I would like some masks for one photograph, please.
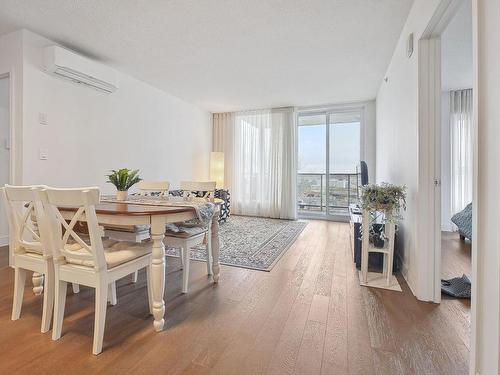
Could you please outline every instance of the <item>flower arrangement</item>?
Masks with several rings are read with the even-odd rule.
[[[401,211],[406,210],[406,186],[402,186],[385,183],[379,185],[375,184],[370,184],[362,187],[361,204],[363,210],[369,210],[375,212],[376,218],[381,217],[381,224],[389,223],[395,223],[403,218]],[[371,221],[369,231],[371,239],[375,246],[382,247],[386,237],[384,228],[374,229],[373,219]]]
[[[108,179],[107,182],[112,184],[116,187],[117,191],[117,200],[125,200],[127,195],[128,190],[137,183],[142,180],[138,174],[140,170],[130,170],[126,168],[124,168],[117,170],[111,170],[112,174],[106,175]]]

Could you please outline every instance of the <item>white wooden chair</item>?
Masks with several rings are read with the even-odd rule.
[[[45,279],[42,315],[41,332],[45,334],[50,328],[54,299],[54,269],[52,261],[52,254],[48,237],[50,234],[43,216],[43,208],[36,198],[35,191],[44,187],[38,186],[13,186],[5,185],[5,188],[1,189],[9,224],[11,239],[12,265],[15,271],[14,294],[11,320],[16,320],[20,317],[27,271],[31,271],[43,274]]]
[[[212,267],[211,262],[212,258],[211,239],[211,221],[207,227],[199,226],[190,226],[190,232],[174,232],[167,230],[165,236],[164,241],[165,245],[180,249],[180,257],[183,270],[182,293],[187,293],[188,288],[190,261],[190,249],[195,246],[206,242],[207,246],[207,271],[208,275],[212,275]],[[193,182],[181,182],[180,187],[183,192],[183,196],[187,198],[191,196],[195,196],[193,192],[206,192],[203,197],[213,201],[215,196],[213,196],[216,186],[216,182]],[[177,223],[178,226],[185,226],[185,223]]]
[[[105,228],[105,236],[120,241],[131,241],[140,242],[150,238],[149,227],[148,225],[129,226],[111,226],[107,225]],[[137,184],[138,190],[138,194],[142,196],[155,196],[162,197],[168,195],[169,187],[170,185],[168,181],[141,181]],[[134,276],[134,282],[138,279]]]
[[[95,288],[95,315],[93,349],[93,354],[99,354],[102,350],[108,291],[115,281],[140,269],[146,268],[150,312],[152,307],[151,297],[150,268],[151,247],[149,242],[143,243],[121,242],[110,240],[102,240],[102,229],[98,224],[94,206],[99,202],[99,188],[58,189],[48,188],[36,192],[43,203],[48,225],[50,224],[55,275],[55,294],[54,317],[52,340],[58,340],[61,335],[65,304],[67,283],[72,282]],[[84,216],[89,230],[88,239],[82,237],[74,231],[74,225]],[[77,211],[73,214],[69,224],[62,216],[60,208],[66,206],[76,207]]]

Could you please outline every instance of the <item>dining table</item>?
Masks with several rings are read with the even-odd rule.
[[[162,331],[164,326],[165,303],[164,299],[166,262],[164,241],[166,224],[177,223],[199,218],[195,205],[210,201],[204,198],[191,198],[187,199],[176,197],[169,199],[163,199],[159,202],[153,198],[149,199],[143,197],[140,201],[129,201],[119,202],[110,197],[103,197],[100,203],[95,206],[97,220],[101,226],[107,225],[124,226],[149,225],[152,244],[151,271],[152,301],[152,312],[154,319],[153,326],[156,331]],[[220,207],[220,201],[211,199],[211,203],[215,203],[215,210],[213,218],[210,222],[209,237],[212,248],[212,277],[214,283],[218,283],[220,274],[219,253],[219,224],[217,218]],[[76,208],[70,207],[61,207],[60,212],[65,219],[72,219]],[[80,220],[85,221],[84,214]]]

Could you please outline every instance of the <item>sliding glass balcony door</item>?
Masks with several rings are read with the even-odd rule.
[[[298,117],[298,160],[297,191],[298,213],[300,217],[309,218],[323,218],[344,220],[348,217],[348,204],[357,203],[358,199],[360,179],[359,172],[359,165],[361,154],[361,133],[362,119],[361,110],[351,110],[349,111],[331,111],[308,113],[300,113]]]

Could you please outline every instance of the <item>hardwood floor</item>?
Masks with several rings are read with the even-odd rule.
[[[449,279],[462,276],[464,274],[471,278],[471,242],[467,240],[461,240],[458,233],[454,232],[442,232],[441,242],[442,244],[442,279]],[[456,299],[442,294],[442,305],[447,308],[451,316],[456,322],[457,325],[462,327],[456,331],[469,349],[471,309],[470,299]]]
[[[467,240],[460,240],[458,232],[441,232],[442,260],[442,277],[445,279],[462,276],[463,273],[470,277],[471,273],[471,242]]]
[[[108,307],[103,352],[99,357],[91,355],[94,311],[93,290],[83,287],[79,295],[73,295],[69,287],[62,338],[54,343],[49,334],[40,334],[41,297],[34,296],[27,282],[21,319],[14,322],[10,320],[13,286],[13,271],[5,266],[0,272],[0,373],[75,374],[359,374],[468,374],[468,321],[457,320],[456,301],[446,300],[440,305],[418,302],[400,277],[403,293],[360,287],[351,256],[348,224],[312,220],[301,235],[271,272],[266,272],[222,266],[220,285],[212,286],[205,277],[206,267],[203,262],[191,262],[190,294],[180,295],[181,273],[178,259],[167,258],[166,317],[165,331],[155,334],[149,314],[144,273],[140,273],[137,285],[124,278],[118,284],[118,305]]]

